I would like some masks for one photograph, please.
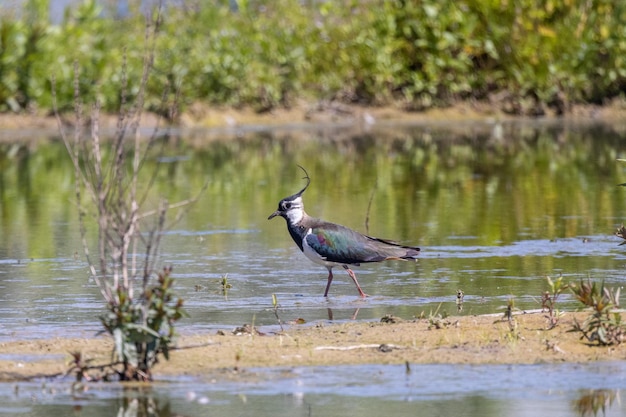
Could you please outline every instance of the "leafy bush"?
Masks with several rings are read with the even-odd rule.
[[[581,2],[549,0],[539,4],[533,0],[498,2],[487,0],[424,0],[417,2],[402,0],[384,0],[324,2],[301,2],[297,0],[239,1],[236,10],[229,1],[171,4],[161,18],[159,41],[155,47],[154,78],[149,83],[145,100],[149,109],[158,109],[164,84],[185,98],[178,102],[178,113],[188,104],[197,101],[238,106],[250,106],[259,111],[290,105],[297,99],[349,101],[376,104],[398,101],[410,110],[446,105],[460,99],[487,99],[500,103],[506,112],[542,115],[548,106],[563,113],[572,102],[600,102],[623,94],[626,87],[626,3],[609,0]],[[82,69],[81,90],[85,97],[97,98],[105,111],[117,111],[121,97],[109,82],[122,80],[119,68],[126,56],[129,79],[140,80],[145,40],[145,19],[138,9],[123,17],[116,17],[99,7],[95,0],[84,0],[77,8],[69,9],[60,25],[50,23],[48,16],[49,0],[27,0],[20,14],[0,10],[0,112],[51,108],[50,75],[58,79],[60,109],[71,108],[73,90],[62,86],[71,85],[74,61]],[[130,98],[138,92],[128,91]]]
[[[581,339],[585,338],[591,343],[596,343],[600,345],[607,345],[620,344],[623,340],[626,333],[626,326],[621,320],[621,314],[613,310],[619,307],[619,301],[620,289],[612,290],[604,286],[604,283],[598,285],[589,281],[585,282],[581,281],[580,284],[569,284],[572,291],[577,299],[586,306],[591,308],[591,313],[586,320],[580,324],[576,319],[570,332],[577,332],[581,333]]]
[[[171,274],[171,268],[164,268],[158,276],[156,285],[144,289],[139,303],[128,290],[118,285],[116,296],[107,303],[108,313],[101,317],[101,321],[107,332],[112,335],[114,339],[116,355],[123,364],[123,369],[120,373],[122,380],[152,380],[151,371],[158,362],[158,354],[163,354],[165,358],[169,360],[169,349],[173,343],[174,331],[174,323],[186,315],[182,308],[183,300],[175,296],[172,289],[173,281]]]

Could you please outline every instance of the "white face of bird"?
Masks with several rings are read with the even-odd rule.
[[[283,217],[287,220],[289,224],[299,224],[304,216],[304,207],[301,195],[296,197],[292,199],[284,199],[280,201],[277,212],[276,211],[270,215],[269,219],[279,215]]]
[[[301,197],[299,197],[294,200],[290,202],[284,202],[285,206],[286,215],[288,219],[290,224],[297,224],[301,221],[304,216],[304,207],[303,202]]]

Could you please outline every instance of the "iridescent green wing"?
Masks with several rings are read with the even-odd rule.
[[[375,262],[387,259],[389,255],[380,249],[378,245],[384,244],[350,229],[342,226],[330,223],[323,226],[312,228],[310,233],[306,236],[307,244],[328,261],[346,264],[358,264],[364,262]]]

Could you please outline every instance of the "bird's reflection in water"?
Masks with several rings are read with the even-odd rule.
[[[334,319],[333,311],[332,308],[327,308],[328,318],[329,321],[333,321]],[[351,320],[356,320],[357,318],[357,316],[360,310],[360,308],[356,308],[354,311],[354,312],[351,317]]]

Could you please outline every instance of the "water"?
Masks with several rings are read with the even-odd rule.
[[[169,229],[163,239],[162,264],[173,264],[177,290],[191,316],[179,324],[180,333],[212,332],[253,322],[267,331],[277,327],[271,296],[276,294],[283,321],[302,319],[308,324],[379,319],[388,313],[407,319],[437,310],[461,315],[499,312],[511,297],[519,309],[538,309],[541,293],[548,288],[544,276],[601,280],[612,286],[622,286],[626,253],[613,233],[626,214],[626,189],[615,186],[626,181],[626,171],[615,159],[626,156],[625,132],[621,125],[529,123],[461,123],[453,125],[378,125],[368,130],[316,126],[309,129],[257,130],[229,132],[182,132],[167,143],[155,189],[172,203],[190,198],[207,183],[207,189],[181,222]],[[89,279],[78,231],[71,166],[59,141],[43,141],[23,144],[0,144],[0,342],[20,338],[92,335],[100,329],[98,315],[103,312],[98,288]],[[354,269],[368,298],[361,300],[347,274],[338,268],[328,298],[323,298],[327,270],[306,260],[291,240],[282,219],[266,220],[280,199],[300,190],[305,185],[296,163],[305,166],[313,181],[303,197],[308,214],[423,248],[419,261],[364,265]],[[393,369],[365,367],[361,371],[394,375],[379,384],[378,410],[420,402],[419,410],[452,412],[474,402],[500,411],[508,403],[525,410],[556,403],[557,415],[567,415],[580,390],[619,389],[624,385],[585,383],[552,391],[532,391],[529,397],[479,390],[470,382],[475,376],[455,380],[456,367],[436,371],[458,382],[450,392],[434,385],[440,397],[398,390]],[[332,381],[329,390],[305,389],[302,394],[324,414],[358,402],[373,388],[361,385],[357,370],[302,370]],[[251,403],[269,412],[273,406],[299,400],[286,390],[270,392],[248,384],[214,392],[203,384],[212,403],[245,413]],[[164,388],[154,387],[159,398],[166,392],[180,392],[166,397],[170,406],[203,407],[185,398],[189,387],[182,381],[173,381]],[[90,411],[120,406],[120,393],[107,386],[84,401]],[[29,405],[9,396],[9,403],[28,408],[25,415],[49,414],[50,408]],[[568,293],[559,300],[561,309],[574,309],[578,305]],[[497,379],[501,368],[477,367],[475,371]],[[465,292],[463,310],[458,312],[455,302],[458,288]],[[50,395],[49,407],[59,406],[64,396]],[[220,284],[224,276],[232,287],[225,293]],[[284,388],[292,379],[279,377],[277,384]],[[332,374],[352,376],[345,381],[331,378]],[[519,380],[536,385],[526,372]],[[233,400],[236,391],[248,400]],[[298,413],[307,414],[306,407],[299,405]],[[596,376],[596,368],[584,371]],[[537,372],[549,372],[542,365]]]
[[[17,389],[0,391],[0,415],[29,416],[67,415],[72,410],[79,415],[88,410],[90,416],[126,415],[185,416],[215,415],[264,416],[333,416],[360,415],[366,417],[384,414],[399,415],[523,416],[550,415],[556,416],[593,415],[594,407],[606,416],[618,416],[626,414],[621,398],[625,382],[626,366],[622,361],[586,364],[512,365],[412,365],[408,373],[405,366],[381,365],[263,369],[251,369],[236,377],[227,377],[212,381],[184,378],[159,382],[149,386],[124,387],[113,384],[91,384],[88,391],[71,391],[70,385],[51,382],[21,383]]]

